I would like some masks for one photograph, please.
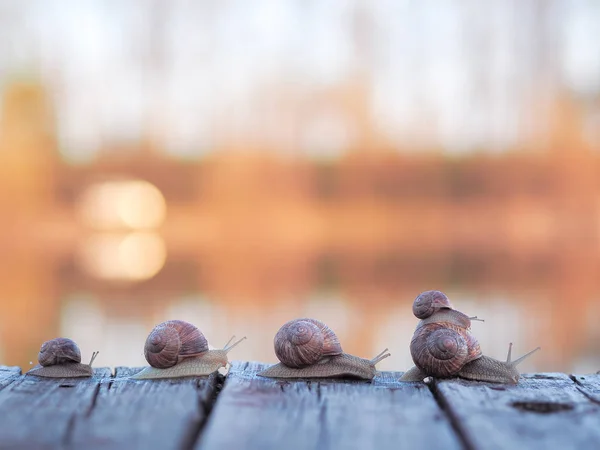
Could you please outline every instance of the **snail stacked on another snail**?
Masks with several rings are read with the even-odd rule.
[[[56,338],[42,344],[38,357],[39,364],[26,373],[29,375],[34,375],[42,377],[55,378],[64,378],[89,377],[93,375],[92,363],[98,354],[98,352],[93,353],[89,364],[81,364],[81,353],[79,348],[75,342],[68,338]]]
[[[259,376],[274,378],[337,378],[344,377],[371,380],[375,376],[376,370],[375,365],[382,360],[390,356],[387,348],[371,360],[364,359],[343,352],[337,336],[329,327],[322,322],[314,319],[303,318],[290,321],[283,325],[277,333],[274,339],[274,344],[276,356],[281,362],[259,373]]]
[[[222,349],[209,350],[207,340],[197,327],[187,322],[179,320],[170,320],[157,325],[150,333],[145,343],[144,352],[146,359],[151,367],[146,368],[131,377],[135,379],[156,379],[190,377],[207,376],[228,364],[227,353],[246,338],[245,337],[233,343],[233,336]]]
[[[540,349],[539,347],[518,359],[511,362],[512,343],[510,344],[506,362],[500,361],[482,354],[479,344],[470,329],[472,318],[454,309],[447,296],[439,291],[425,291],[416,298],[413,304],[413,314],[421,320],[417,326],[410,345],[410,350],[415,366],[406,372],[399,380],[404,381],[420,381],[429,376],[444,378],[455,376],[471,380],[512,384],[516,384],[520,376],[516,366],[533,353]]]

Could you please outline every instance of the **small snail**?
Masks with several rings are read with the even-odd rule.
[[[520,376],[516,366],[533,353],[540,349],[539,347],[515,361],[511,361],[512,344],[510,344],[506,363],[483,355],[476,339],[472,334],[470,328],[472,318],[452,308],[449,301],[440,300],[448,297],[438,291],[426,291],[418,296],[413,304],[413,311],[417,317],[422,319],[417,326],[410,345],[411,355],[416,366],[407,371],[399,380],[404,381],[420,381],[429,376],[444,378],[456,376],[471,380],[512,384],[516,384]]]
[[[189,323],[179,320],[170,320],[157,325],[149,335],[145,343],[144,352],[146,359],[151,366],[132,376],[133,379],[156,379],[190,377],[207,376],[228,364],[227,353],[246,338],[245,337],[231,344],[235,337],[231,338],[222,349],[209,350],[207,340],[197,327]]]
[[[443,309],[454,309],[450,301],[446,295],[440,291],[430,290],[422,293],[413,301],[413,314],[420,319],[424,319]]]
[[[390,356],[386,349],[372,359],[368,360],[344,353],[338,339],[331,329],[321,321],[306,318],[292,320],[283,325],[274,338],[275,354],[281,362],[259,373],[259,376],[274,378],[326,378],[345,377],[371,380],[375,376],[376,370],[375,365],[382,360]]]
[[[42,344],[38,357],[39,365],[27,372],[28,375],[34,375],[42,377],[55,378],[89,377],[93,375],[92,363],[97,356],[99,352],[93,353],[89,364],[81,364],[81,353],[79,348],[73,340],[66,338],[56,338]]]

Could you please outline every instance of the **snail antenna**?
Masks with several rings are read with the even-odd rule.
[[[386,348],[372,359],[370,361],[373,365],[377,364],[377,363],[386,358],[392,355],[388,352],[388,348]]]
[[[245,336],[240,339],[232,344],[229,343],[235,338],[230,339],[229,341],[223,349],[226,353],[236,346],[244,340],[246,339],[246,336]]]
[[[90,366],[92,366],[93,363],[97,356],[98,356],[99,352],[100,351],[97,351],[93,352],[89,365]]]
[[[224,346],[224,348],[227,348],[231,342],[235,339],[235,335],[233,335],[227,342]]]
[[[524,360],[539,350],[541,350],[541,347],[538,347],[533,350],[522,356],[510,364],[514,367],[515,367],[519,364]]]

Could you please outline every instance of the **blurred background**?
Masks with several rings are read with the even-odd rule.
[[[201,327],[212,346],[220,347],[234,334],[249,337],[230,357],[274,363],[272,339],[283,322],[301,316],[320,318],[335,330],[347,352],[371,358],[388,346],[393,356],[380,363],[381,370],[405,370],[412,365],[408,345],[417,321],[411,314],[411,302],[422,290],[437,289],[447,292],[458,309],[487,320],[472,326],[485,354],[502,359],[511,340],[520,355],[540,344],[544,349],[523,365],[523,371],[600,371],[600,19],[600,4],[595,0],[395,1],[238,0],[210,1],[1,0],[0,11],[0,363],[27,368],[44,340],[67,335],[79,343],[85,360],[97,349],[99,366],[144,365],[143,344],[152,326],[166,319],[184,319]]]

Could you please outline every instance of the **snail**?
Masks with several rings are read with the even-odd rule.
[[[157,379],[206,376],[229,364],[227,353],[245,339],[245,337],[233,343],[235,336],[226,343],[223,349],[209,350],[207,340],[197,327],[187,322],[179,320],[170,320],[157,325],[151,332],[146,341],[144,349],[145,358],[151,366],[144,369],[130,378],[137,379]]]
[[[422,319],[417,326],[410,345],[411,355],[416,366],[407,371],[399,380],[404,381],[420,381],[429,376],[444,378],[456,376],[471,380],[511,384],[516,384],[520,376],[516,366],[541,348],[539,347],[514,361],[511,362],[512,342],[509,346],[508,356],[505,362],[483,355],[478,342],[471,332],[471,319],[476,319],[452,308],[450,303],[439,299],[448,298],[440,291],[426,291],[418,296],[413,304],[413,311],[417,317]]]
[[[458,312],[461,317],[463,316],[470,320],[485,321],[475,316],[471,316],[469,317],[455,310],[448,297],[443,292],[435,290],[421,292],[413,302],[413,313],[418,319],[426,320],[435,314],[448,314],[453,315],[453,311]],[[462,326],[470,327],[470,322],[464,321]],[[464,320],[459,318],[455,315],[456,320]]]
[[[425,319],[437,312],[441,310],[454,309],[448,297],[440,291],[430,290],[422,293],[413,301],[413,314],[420,319]]]
[[[357,357],[343,352],[338,339],[332,330],[322,322],[314,319],[303,318],[290,321],[283,325],[277,333],[274,339],[275,353],[280,362],[259,373],[259,376],[274,378],[334,378],[345,377],[372,380],[376,372],[375,364],[390,356],[387,348],[370,360]]]
[[[38,357],[39,364],[26,373],[29,375],[34,375],[42,377],[55,378],[64,378],[89,377],[93,375],[92,365],[99,352],[93,353],[89,364],[81,364],[81,353],[79,348],[75,342],[68,338],[56,338],[42,344]]]

